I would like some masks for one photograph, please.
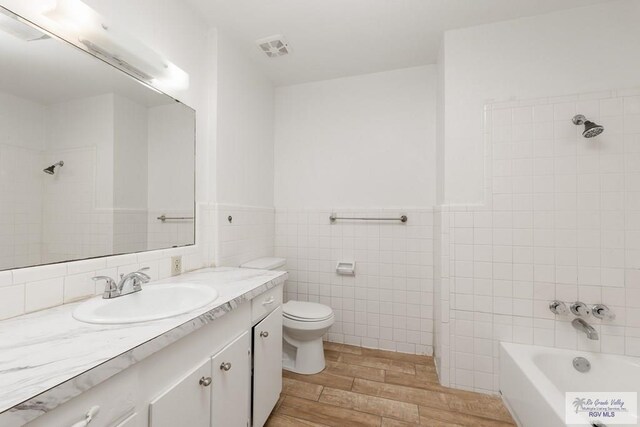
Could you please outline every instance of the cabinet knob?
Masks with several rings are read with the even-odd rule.
[[[270,334],[266,331],[261,331],[260,333],[260,337],[265,338],[267,338],[269,335]]]
[[[210,377],[203,377],[199,380],[199,384],[205,387],[206,387],[210,386],[212,382],[212,378]]]
[[[220,365],[220,369],[225,371],[229,371],[231,369],[232,365],[230,362],[224,362]]]

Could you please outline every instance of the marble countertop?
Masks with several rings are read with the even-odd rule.
[[[69,304],[5,320],[0,322],[0,425],[19,425],[47,412],[101,382],[232,310],[240,303],[247,301],[284,282],[287,276],[285,272],[231,268],[209,268],[154,282],[146,286],[164,283],[200,283],[215,288],[220,296],[210,305],[185,314],[166,319],[135,324],[117,325],[100,325],[83,323],[72,318],[72,312],[79,303]]]

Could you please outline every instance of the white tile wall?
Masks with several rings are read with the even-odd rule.
[[[432,209],[370,210],[336,209],[343,216],[371,217],[409,215],[407,224],[372,221],[341,221],[331,224],[329,220],[331,210],[302,210],[276,209],[276,255],[286,258],[289,277],[286,287],[286,298],[318,302],[332,306],[337,320],[328,335],[328,340],[366,347],[411,353],[432,354],[433,308],[433,213]],[[342,276],[335,273],[337,261],[356,261],[356,276]]]
[[[146,209],[114,209],[113,214],[113,253],[122,253],[137,252],[149,249],[157,248],[160,246],[149,246],[148,241],[148,213]],[[168,247],[171,245],[167,245],[163,247]]]
[[[271,207],[258,207],[222,204],[217,204],[215,213],[216,237],[215,264],[219,266],[237,266],[254,259],[264,257],[270,257],[274,255],[275,209]]]
[[[440,365],[449,384],[456,387],[491,392],[499,390],[498,366],[499,342],[503,341],[640,356],[640,291],[640,168],[640,91],[627,90],[488,105],[485,110],[485,131],[488,143],[487,202],[485,206],[450,206],[442,209],[441,258],[443,271],[440,277],[442,314],[441,335],[449,334],[449,342],[442,338]],[[547,304],[555,298],[570,302],[578,299],[590,304],[604,302],[618,315],[614,321],[600,321],[592,317],[587,320],[600,332],[600,341],[591,341],[570,326],[571,316],[553,316]],[[573,115],[580,113],[605,126],[605,133],[594,139],[585,139],[571,122]],[[450,310],[445,295],[446,282],[449,286]]]
[[[1,202],[0,207],[0,269],[41,263],[42,242],[42,204],[43,180],[42,165],[43,161],[41,151],[33,148],[4,145],[0,145],[0,198]],[[7,125],[11,128],[16,127]]]
[[[214,249],[214,228],[213,223],[215,210],[213,205],[199,205],[197,216],[199,225],[197,238],[197,245],[185,247],[136,253],[19,269],[0,271],[0,320],[89,297],[102,292],[104,288],[104,283],[94,283],[90,278],[96,275],[104,275],[115,277],[122,273],[127,273],[142,267],[151,267],[149,272],[153,279],[170,277],[170,258],[180,254],[183,258],[183,271],[189,271],[212,265]]]

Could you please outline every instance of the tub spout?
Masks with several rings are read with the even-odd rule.
[[[572,326],[577,330],[585,333],[588,339],[593,340],[598,340],[599,338],[597,331],[590,325],[587,322],[580,318],[575,318],[572,322]]]

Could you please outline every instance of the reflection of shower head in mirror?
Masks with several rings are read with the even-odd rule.
[[[60,167],[64,166],[64,161],[60,161],[44,169],[43,171],[48,174],[53,175],[55,174],[55,170],[56,166],[60,166]]]

